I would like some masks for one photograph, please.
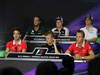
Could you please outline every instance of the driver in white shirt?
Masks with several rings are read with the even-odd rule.
[[[85,35],[85,40],[92,42],[96,42],[97,36],[97,30],[94,26],[93,28],[93,18],[91,16],[87,16],[85,20],[85,27],[81,28],[80,30],[84,31]]]

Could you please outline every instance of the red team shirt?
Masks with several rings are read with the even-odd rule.
[[[88,54],[90,50],[91,52],[92,48],[90,47],[90,43],[87,42],[83,44],[81,48],[80,49],[76,43],[74,43],[71,45],[70,46],[68,49],[68,51],[69,51],[75,56],[77,54],[79,54],[81,56],[86,56],[90,54]]]
[[[10,52],[22,52],[23,49],[27,50],[27,45],[25,41],[20,41],[17,45],[13,42],[15,41],[13,40],[9,42],[8,42],[6,46],[6,48],[9,48],[10,50]]]

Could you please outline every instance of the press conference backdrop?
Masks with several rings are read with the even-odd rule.
[[[28,27],[32,24],[32,20],[33,16],[34,16],[38,15],[42,17],[43,21],[47,27],[48,26],[50,28],[54,27],[54,21],[57,16],[62,16],[65,20],[65,26],[67,26],[69,28],[71,36],[72,35],[74,35],[76,31],[77,30],[83,26],[83,22],[81,21],[83,21],[85,16],[90,15],[94,17],[94,26],[96,26],[100,31],[100,16],[99,18],[100,12],[100,1],[98,0],[88,0],[90,1],[84,0],[62,0],[64,1],[60,0],[48,0],[50,1],[44,0],[0,0],[0,7],[1,5],[0,10],[0,40],[7,41],[11,40],[11,36],[7,36],[10,34],[10,30],[15,27],[20,27],[24,33],[26,32]]]

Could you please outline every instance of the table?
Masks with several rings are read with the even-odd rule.
[[[53,59],[49,60],[45,59],[37,59],[29,58],[31,59],[27,58],[0,58],[0,68],[1,68],[9,66],[15,67],[22,71],[24,74],[25,75],[35,75],[35,71],[38,64],[43,61],[53,61],[57,66],[59,70],[62,66],[61,61],[63,60],[59,59],[55,59],[57,60]],[[87,67],[88,69],[87,65],[88,67],[88,62],[81,60],[76,60],[74,61],[75,63],[75,71],[74,75],[87,75]]]

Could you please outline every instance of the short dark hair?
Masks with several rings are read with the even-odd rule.
[[[86,16],[85,19],[88,19],[92,21],[93,19],[93,17],[91,16]]]
[[[23,75],[21,71],[18,69],[14,67],[4,67],[6,68],[2,68],[0,71],[0,75]]]
[[[63,59],[62,64],[63,65],[66,70],[67,68],[67,72],[69,72],[69,75],[72,75],[74,72],[75,65],[74,62],[74,58],[69,56],[65,56],[61,59]]]
[[[100,65],[100,56],[97,57],[93,59],[88,62],[88,75],[96,75],[100,74],[100,69],[99,71]]]
[[[21,35],[22,33],[21,29],[16,27],[17,28],[13,28],[12,31],[12,35],[14,31],[18,31]]]
[[[90,19],[93,25],[93,17],[91,16],[86,16],[85,18],[85,22],[88,18],[89,21]]]
[[[53,32],[51,31],[49,31],[45,33],[45,36],[51,35],[54,39],[55,37],[55,36]]]
[[[34,16],[33,19],[33,21],[35,17],[39,18],[40,22],[42,20],[40,16]]]
[[[59,75],[57,74],[58,72],[58,71],[57,67],[55,63],[50,61],[44,61],[40,63],[37,67],[36,71],[36,75]]]
[[[75,33],[81,33],[83,35],[83,39],[85,37],[85,33],[81,30],[79,30]]]

